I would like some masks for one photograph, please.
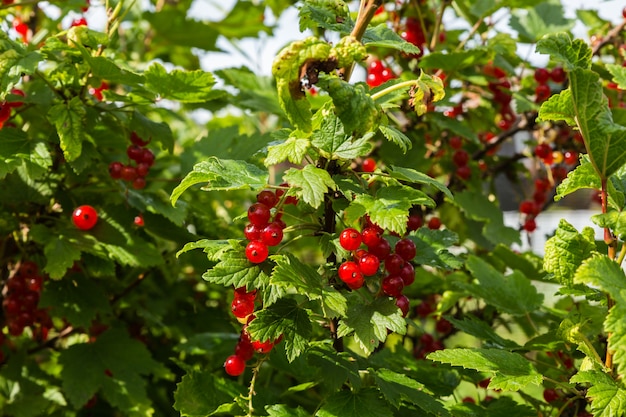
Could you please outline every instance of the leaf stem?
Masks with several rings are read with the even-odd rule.
[[[380,91],[372,95],[371,94],[371,99],[375,101],[388,94],[395,91],[405,88],[410,88],[417,84],[418,80],[409,80],[395,84]]]
[[[253,368],[253,373],[252,378],[250,382],[248,395],[246,399],[248,400],[248,413],[245,415],[248,417],[252,417],[254,412],[253,403],[253,398],[255,394],[255,386],[257,379],[258,374],[261,366],[267,359],[267,354],[259,359]]]
[[[383,0],[361,0],[360,6],[354,28],[350,34],[350,36],[354,37],[357,41],[361,40],[377,9],[383,4]],[[349,66],[350,67],[342,68],[339,72],[340,74],[346,82],[350,79],[354,67],[354,63]]]
[[[608,247],[608,252],[607,254],[610,259],[614,261],[616,260],[616,239],[609,227],[604,227],[604,240]],[[601,185],[602,213],[606,214],[608,210],[608,203],[607,180],[606,178],[602,178]],[[613,366],[613,354],[611,351],[610,341],[611,333],[608,333],[607,338],[606,355],[604,363],[611,373],[612,372]],[[609,313],[615,303],[608,293],[606,294],[607,300],[607,306]],[[601,359],[599,358],[601,363]]]

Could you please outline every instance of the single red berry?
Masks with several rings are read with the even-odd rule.
[[[466,165],[464,166],[460,166],[456,169],[455,174],[460,178],[465,181],[469,180],[470,177],[471,179],[472,172],[470,167]]]
[[[4,102],[0,103],[0,123],[4,123],[5,122],[10,118],[11,114],[11,107],[8,103]]]
[[[262,242],[269,246],[274,246],[279,245],[283,238],[283,229],[280,224],[276,223],[277,222],[273,222],[267,225],[261,232],[260,237]]]
[[[263,204],[269,208],[271,208],[275,206],[278,201],[278,198],[275,193],[269,190],[262,190],[257,196],[257,202]]]
[[[416,214],[413,214],[409,216],[407,223],[407,231],[409,232],[417,230],[422,227],[423,223],[423,220],[421,216]]]
[[[464,403],[470,403],[475,404],[476,400],[472,397],[467,396],[462,399],[463,404]]]
[[[454,136],[450,138],[449,143],[452,148],[457,150],[461,148],[463,144],[463,141],[461,137],[457,136]]]
[[[121,172],[121,178],[126,181],[130,182],[135,180],[138,176],[137,171],[135,167],[128,165],[126,165],[122,167]]]
[[[384,262],[385,264],[385,270],[394,275],[399,274],[401,270],[404,265],[405,261],[399,254],[396,253],[388,255]]]
[[[375,255],[368,253],[358,258],[358,265],[360,270],[364,276],[371,276],[375,275],[378,271],[380,266],[380,260]]]
[[[142,163],[137,164],[136,168],[137,174],[140,177],[145,177],[148,175],[150,168],[151,167],[147,164],[142,162]]]
[[[578,161],[578,155],[576,151],[572,151],[568,150],[563,153],[564,162],[568,165],[575,165]]]
[[[239,318],[244,318],[253,313],[255,308],[254,299],[235,297],[231,303],[231,310],[234,315]]]
[[[380,241],[381,237],[380,233],[378,229],[374,227],[366,227],[361,231],[362,241],[366,246],[370,247],[376,245]]]
[[[83,17],[80,18],[72,20],[71,27],[82,26],[87,26],[87,22],[85,18]]]
[[[364,278],[362,273],[359,267],[355,262],[351,261],[346,261],[341,264],[338,270],[339,277],[343,282],[347,284],[349,288],[354,289],[361,288],[364,282]]]
[[[455,151],[452,158],[455,165],[459,167],[462,166],[466,166],[469,161],[469,154],[464,150],[460,149]]]
[[[543,393],[543,396],[546,402],[551,403],[559,399],[559,395],[557,391],[555,389],[551,388],[546,388]]]
[[[489,385],[491,381],[491,378],[487,378],[478,382],[477,385],[478,387],[486,389]]]
[[[132,185],[133,189],[140,190],[146,187],[146,181],[144,177],[137,177],[132,181]]]
[[[523,225],[523,229],[529,233],[535,231],[537,227],[535,220],[533,218],[529,218],[528,220],[527,218]]]
[[[548,81],[550,77],[550,73],[547,69],[543,68],[537,68],[534,73],[534,79],[540,84],[546,84]]]
[[[401,310],[403,317],[406,317],[409,311],[410,305],[409,298],[402,294],[397,297],[396,298],[395,303],[397,307]]]
[[[371,61],[367,68],[368,72],[369,73],[374,74],[378,74],[382,73],[382,72],[385,67],[385,66],[381,60],[375,60]]]
[[[550,145],[546,143],[541,143],[536,146],[534,150],[535,155],[540,158],[544,160],[549,159],[552,155],[552,149]]]
[[[132,144],[128,146],[127,151],[127,156],[132,160],[138,162],[142,159],[143,155],[143,150],[145,149],[140,146],[135,144]]]
[[[89,230],[93,228],[97,222],[98,216],[96,209],[89,205],[82,205],[75,209],[72,216],[72,219],[76,227],[82,230]]]
[[[231,355],[225,360],[224,366],[226,373],[231,376],[237,376],[241,375],[244,371],[246,365],[244,360],[240,357],[236,355]]]
[[[382,289],[385,294],[392,297],[397,297],[401,295],[404,287],[404,283],[402,279],[397,275],[389,275],[382,279]]]
[[[247,239],[251,241],[260,240],[261,238],[261,234],[262,228],[251,223],[250,223],[245,226],[244,230],[244,234]]]
[[[235,355],[239,357],[245,361],[249,360],[253,357],[255,352],[254,348],[252,344],[249,340],[240,340],[235,347]]]
[[[122,178],[122,170],[124,166],[121,162],[115,161],[110,163],[108,168],[110,177],[114,179],[118,179]]]
[[[362,170],[369,173],[374,172],[376,169],[376,161],[372,158],[371,157],[365,159],[362,164]]]
[[[263,226],[267,225],[271,216],[271,212],[269,208],[265,205],[261,203],[255,203],[250,206],[248,210],[248,218],[251,223],[257,226]]]
[[[378,257],[380,261],[385,261],[391,252],[391,247],[388,241],[384,238],[380,238],[377,244],[372,246],[368,247],[370,253]]]
[[[444,318],[440,318],[436,323],[436,331],[442,334],[448,334],[452,330],[452,326],[450,322]]]
[[[26,284],[27,288],[31,291],[40,292],[42,287],[43,282],[43,278],[39,275],[35,275],[27,279]]]
[[[247,259],[251,262],[257,264],[262,262],[266,260],[269,254],[269,250],[267,245],[260,241],[252,241],[247,244],[245,252]]]
[[[395,253],[402,257],[406,261],[411,261],[416,255],[416,247],[414,242],[409,239],[405,238],[398,241],[395,246]]]
[[[551,95],[551,90],[549,86],[544,84],[545,85],[540,85],[535,88],[535,102],[538,103],[542,102],[548,99]]]
[[[536,215],[538,211],[538,208],[534,201],[532,201],[526,200],[521,203],[519,207],[519,211],[523,214],[530,215]]]
[[[237,298],[243,298],[253,300],[256,300],[257,290],[255,289],[251,291],[248,291],[246,286],[241,286],[243,287],[239,287],[234,290],[234,297]]]
[[[400,278],[404,281],[404,286],[406,287],[412,284],[415,280],[415,270],[413,266],[410,262],[405,262],[405,263],[401,270],[399,274]]]
[[[269,340],[263,342],[261,341],[252,341],[252,345],[253,347],[256,352],[262,354],[266,354],[270,352],[273,348],[275,344],[275,343]]]
[[[155,159],[155,155],[154,154],[150,149],[145,148],[142,150],[142,154],[140,158],[136,160],[139,163],[144,163],[151,167],[154,163]]]
[[[416,308],[416,312],[418,316],[423,318],[427,317],[435,311],[435,306],[427,301],[423,300]]]
[[[139,215],[135,216],[134,220],[134,224],[138,227],[142,227],[145,225],[143,217],[140,213]]]
[[[340,244],[345,250],[352,251],[358,249],[362,242],[362,235],[356,229],[352,228],[346,228],[340,233],[339,240]]]
[[[565,72],[562,67],[556,67],[551,70],[550,74],[550,78],[556,83],[562,83],[566,80],[566,76]]]
[[[434,230],[438,230],[441,226],[442,225],[441,220],[437,217],[431,217],[429,220],[427,225],[429,229]]]
[[[568,172],[566,168],[562,166],[553,166],[551,169],[552,177],[553,175],[554,180],[557,184],[563,181],[567,176]]]
[[[369,73],[366,78],[366,83],[372,88],[376,87],[382,84],[383,82],[381,74]]]
[[[137,133],[133,131],[130,135],[130,139],[133,144],[143,147],[150,143],[151,139],[151,138],[147,140],[143,140]]]
[[[421,335],[419,340],[421,345],[429,347],[433,345],[435,341],[434,337],[430,334],[429,333],[425,333]]]

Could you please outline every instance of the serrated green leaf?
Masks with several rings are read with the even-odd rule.
[[[403,39],[385,23],[374,26],[374,27],[366,30],[362,40],[363,44],[367,47],[386,48],[398,50],[406,54],[420,54],[420,49],[411,43],[406,41]]]
[[[449,251],[450,247],[458,244],[458,236],[453,232],[449,230],[433,230],[426,228],[421,228],[413,234],[408,237],[415,243],[417,251],[416,257],[414,259],[414,263],[452,270],[460,268],[463,264],[463,260]]]
[[[372,388],[366,388],[358,391],[343,390],[328,397],[325,404],[321,408],[315,415],[317,417],[392,417],[393,414],[384,401],[379,396],[378,391]]]
[[[308,362],[318,370],[317,374],[319,379],[323,382],[323,386],[330,392],[338,390],[348,379],[352,387],[359,389],[362,383],[358,364],[347,352],[336,352],[332,346],[319,343],[315,343],[307,352],[307,356]]]
[[[307,312],[298,306],[294,299],[283,298],[278,300],[270,306],[261,310],[255,311],[255,318],[249,322],[247,330],[253,340],[267,341],[268,340],[273,341],[283,336],[288,361],[292,362],[306,350],[312,330],[312,325]]]
[[[570,383],[589,384],[587,395],[591,400],[591,410],[595,417],[610,417],[622,415],[626,412],[626,387],[620,382],[615,380],[605,373],[600,371],[580,371],[570,379]]]
[[[271,256],[276,263],[270,278],[270,283],[282,287],[295,289],[297,293],[306,295],[309,300],[321,300],[324,317],[340,317],[345,315],[347,310],[347,301],[343,295],[333,288],[325,284],[322,277],[311,267],[302,263],[294,256],[290,254]]]
[[[261,3],[247,2],[236,2],[228,14],[217,22],[210,22],[209,24],[218,31],[221,36],[232,39],[239,39],[260,36],[260,33],[266,33],[271,34],[272,30],[272,26],[265,20],[265,5]]]
[[[335,0],[331,1],[325,0],[318,0],[316,1],[309,1],[303,2],[299,9],[299,28],[302,33],[307,29],[317,30],[321,28],[334,31],[341,33],[349,33],[353,25],[351,21],[349,8],[343,0]]]
[[[557,192],[555,196],[555,201],[558,201],[562,198],[580,189],[590,188],[596,190],[601,189],[601,180],[590,161],[588,155],[582,155],[580,158],[580,163],[574,170],[569,172],[566,179],[562,183],[557,186]]]
[[[494,389],[500,389],[508,391],[517,391],[523,388],[529,384],[541,384],[543,377],[534,367],[531,362],[519,354],[496,349],[474,349],[456,348],[437,351],[429,354],[427,358],[434,361],[476,370],[480,372],[489,372],[494,375],[490,383],[489,388]]]
[[[42,54],[38,51],[33,51],[27,52],[21,47],[14,43],[9,50],[3,51],[0,55],[0,87],[1,91],[6,91],[9,86],[17,84],[22,77],[26,75],[33,75],[37,69],[39,64],[44,58]]]
[[[158,63],[154,63],[144,72],[145,82],[145,87],[156,94],[161,99],[170,99],[188,103],[196,103],[208,101],[216,97],[215,92],[212,88],[215,84],[215,80],[212,74],[201,70],[190,71],[174,70],[168,73],[162,65]]]
[[[301,68],[305,63],[314,61],[323,62],[327,61],[332,47],[326,42],[315,37],[309,37],[303,40],[291,43],[276,56],[272,66],[272,73],[276,79],[279,101],[288,118],[293,125],[305,132],[310,132],[312,115],[309,102],[307,101],[301,85]]]
[[[591,64],[592,50],[582,39],[572,39],[566,32],[554,33],[549,35],[538,41],[536,49],[538,53],[548,54],[563,65],[566,70],[572,70],[575,68],[589,68]]]
[[[232,241],[226,240],[220,240],[203,239],[185,244],[183,248],[178,251],[176,255],[178,257],[184,253],[194,249],[203,249],[204,252],[207,253],[208,258],[213,261],[219,261],[223,253],[227,251],[232,250]]]
[[[217,51],[216,44],[219,32],[210,25],[196,20],[187,18],[186,10],[174,8],[170,8],[165,10],[154,13],[148,12],[143,12],[143,17],[149,22],[156,33],[155,42],[162,41],[167,45],[173,45],[199,48],[208,51]]]
[[[208,183],[202,188],[205,190],[216,190],[220,191],[248,189],[261,189],[268,183],[269,175],[267,171],[261,169],[256,166],[243,161],[229,160],[212,157],[207,160],[196,164],[192,172],[188,173],[178,186],[172,191],[171,200],[173,206],[182,193],[191,186],[201,183]]]
[[[380,343],[386,340],[388,330],[402,334],[406,333],[406,324],[399,309],[395,304],[394,300],[384,297],[379,297],[369,304],[365,303],[359,298],[358,302],[353,302],[349,304],[347,315],[340,321],[338,331],[338,336],[343,337],[353,334],[355,339],[359,345],[366,353],[370,354],[377,348]]]
[[[431,186],[445,194],[451,201],[455,198],[447,187],[442,183],[426,174],[410,168],[392,166],[388,168],[390,176],[399,180],[416,184],[423,184]]]
[[[237,288],[245,286],[249,288],[263,288],[269,280],[269,276],[265,272],[261,264],[252,264],[245,255],[245,251],[243,247],[238,247],[237,250],[233,250],[222,253],[222,255],[219,263],[204,273],[202,278],[207,281],[226,286],[233,286]]]
[[[46,257],[46,265],[43,270],[48,273],[51,278],[56,279],[62,278],[67,270],[73,266],[74,262],[80,259],[81,255],[80,247],[75,242],[71,242],[66,236],[61,235],[51,240],[44,246],[44,254]]]
[[[476,296],[483,298],[485,302],[502,312],[514,315],[525,315],[539,308],[542,304],[544,297],[521,272],[515,271],[509,275],[505,275],[501,273],[485,261],[475,256],[471,255],[466,262],[466,266],[478,283],[472,285],[459,283],[463,288]]]
[[[322,203],[324,199],[324,195],[330,190],[336,190],[336,185],[326,170],[318,168],[313,165],[309,164],[300,169],[296,168],[291,168],[285,172],[283,179],[292,188],[296,188],[296,195],[306,203],[315,208],[319,207]]]
[[[568,31],[573,28],[575,21],[564,17],[565,14],[561,2],[556,0],[542,2],[531,8],[513,10],[511,19],[509,23],[512,29],[516,31],[521,41],[529,43],[536,42],[545,35],[561,31]]]
[[[442,114],[443,113],[435,112],[433,113],[429,113],[429,117],[434,123],[438,127],[443,130],[449,130],[452,134],[460,136],[467,139],[473,143],[477,144],[480,143],[478,136],[474,130],[469,126],[467,124],[453,118],[447,117]]]
[[[569,125],[576,126],[574,105],[572,101],[571,91],[568,89],[566,90],[562,90],[560,93],[551,95],[549,99],[542,104],[539,110],[537,121],[563,121]]]
[[[607,64],[606,67],[613,77],[613,81],[617,84],[620,89],[626,90],[626,68],[621,65],[615,64]]]
[[[386,139],[394,143],[399,146],[403,153],[405,153],[412,147],[412,143],[410,139],[403,133],[394,127],[389,125],[380,125],[379,128],[380,131]]]
[[[621,303],[626,303],[626,275],[619,265],[613,261],[606,255],[595,254],[585,259],[575,273],[573,279],[574,283],[579,283],[598,287],[609,294],[615,300]]]
[[[62,351],[59,356],[59,363],[62,367],[61,373],[63,392],[76,408],[82,407],[97,391],[101,389],[105,398],[114,406],[126,411],[125,414],[130,415],[135,411],[144,408],[150,404],[146,391],[146,381],[143,376],[162,370],[162,365],[152,359],[151,354],[142,343],[129,337],[125,330],[112,328],[99,335],[95,342],[75,344]]]
[[[355,137],[360,137],[375,129],[379,116],[379,109],[369,94],[364,84],[351,84],[342,80],[336,76],[320,75],[318,86],[327,91],[331,98],[334,105],[334,110],[343,125],[345,134]]]
[[[172,152],[174,145],[174,141],[173,134],[169,126],[163,122],[156,122],[151,120],[143,114],[136,110],[132,114],[129,127],[138,134],[138,135],[146,140],[153,140],[162,144],[163,144],[164,148]]]
[[[268,154],[264,162],[267,167],[289,160],[288,161],[295,164],[301,164],[311,144],[310,140],[307,138],[289,137],[285,142],[277,145],[268,146]]]
[[[126,85],[138,85],[144,83],[144,77],[128,68],[121,68],[119,64],[107,57],[99,56],[92,56],[89,52],[85,51],[83,55],[90,66],[93,76],[110,82],[123,84]]]
[[[339,119],[328,106],[323,106],[315,115],[316,118],[321,118],[320,127],[315,129],[311,137],[311,144],[316,147],[320,154],[328,159],[354,159],[360,156],[368,154],[372,150],[373,146],[369,141],[372,135],[368,134],[362,137],[355,139],[345,134],[343,125]]]
[[[87,328],[91,325],[92,321],[99,315],[103,316],[110,313],[111,310],[109,301],[104,290],[97,280],[85,277],[83,274],[72,274],[64,279],[57,281],[51,281],[46,284],[43,289],[39,305],[41,308],[49,307],[52,314],[57,316],[66,318],[73,326]]]
[[[49,121],[56,127],[62,149],[66,160],[71,162],[80,156],[82,148],[82,142],[86,139],[84,122],[85,122],[86,111],[84,106],[79,97],[74,97],[68,102],[57,104],[50,108],[47,116]]]
[[[218,377],[207,371],[192,371],[183,376],[182,380],[178,383],[174,396],[175,401],[173,407],[184,417],[205,417],[212,414],[225,404],[233,403],[236,397],[243,394],[243,388],[238,384]]]
[[[458,329],[481,340],[487,347],[493,347],[503,349],[516,349],[520,347],[517,343],[509,339],[506,339],[499,335],[490,325],[474,316],[468,316],[460,320],[450,317],[446,318]]]
[[[44,169],[46,173],[48,169],[52,164],[52,158],[45,143],[32,141],[23,130],[6,126],[0,130],[0,161],[4,162],[0,166],[0,179],[13,171],[22,164],[23,161],[28,161],[33,164]]]
[[[477,48],[471,50],[447,52],[433,52],[421,58],[420,63],[420,68],[429,69],[439,69],[448,73],[452,71],[458,71],[464,68],[471,67],[481,64],[486,64],[491,58],[493,54],[492,51],[486,48]]]
[[[300,407],[294,408],[290,408],[283,404],[273,404],[265,407],[266,412],[267,412],[269,417],[309,417],[310,415],[307,411]]]
[[[582,261],[591,256],[592,252],[596,250],[594,233],[593,229],[588,228],[584,229],[582,234],[577,231],[574,227],[565,220],[561,219],[553,237],[548,240],[545,245],[545,253],[543,266],[546,271],[553,274],[556,280],[563,285],[570,286],[573,284],[574,275]]]

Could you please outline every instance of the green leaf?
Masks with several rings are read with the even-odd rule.
[[[26,133],[20,129],[5,126],[0,131],[0,159],[3,163],[0,166],[0,178],[4,178],[5,176],[21,166],[23,161],[27,161],[47,172],[52,163],[52,158],[46,145],[42,142],[38,142],[31,140]]]
[[[555,279],[562,285],[569,286],[573,285],[574,274],[582,262],[589,257],[596,248],[595,243],[594,230],[586,227],[581,235],[574,227],[565,220],[561,219],[553,237],[548,240],[545,245],[544,268],[547,272],[554,274]]]
[[[92,56],[87,50],[83,55],[91,68],[91,75],[93,76],[109,82],[117,83],[134,86],[137,86],[144,83],[144,77],[128,68],[121,68],[119,64],[107,57],[99,56]]]
[[[223,253],[232,249],[233,241],[225,240],[221,240],[201,239],[201,240],[185,244],[183,248],[178,251],[176,255],[178,257],[184,253],[194,249],[203,249],[204,252],[208,254],[208,259],[217,262],[221,257]]]
[[[176,100],[185,103],[196,103],[208,101],[216,97],[216,92],[211,88],[215,85],[215,80],[212,74],[200,70],[190,71],[174,70],[168,73],[163,66],[157,63],[153,63],[144,73],[146,88],[152,91],[161,99],[167,99]]]
[[[328,397],[325,404],[321,408],[315,415],[317,417],[392,417],[393,414],[384,401],[379,396],[378,391],[372,388],[366,388],[357,391],[343,390]]]
[[[554,33],[538,41],[536,49],[539,53],[552,55],[550,56],[563,65],[566,70],[572,70],[575,68],[589,68],[591,65],[592,52],[590,47],[581,39],[572,39],[568,33]]]
[[[269,281],[269,277],[264,271],[261,264],[252,264],[245,255],[245,251],[243,247],[237,247],[237,249],[222,253],[219,263],[204,273],[202,277],[206,281],[227,286],[233,286],[237,288],[244,286],[251,288],[263,288],[265,284]]]
[[[309,102],[307,101],[301,85],[301,68],[306,63],[310,64],[314,62],[325,63],[319,65],[327,65],[332,67],[332,63],[327,62],[332,47],[326,42],[315,37],[309,37],[301,41],[293,42],[281,51],[274,60],[272,68],[272,73],[276,79],[280,105],[293,125],[305,132],[310,132],[312,115]]]
[[[384,229],[403,235],[406,231],[406,227],[408,218],[409,211],[413,205],[419,205],[434,206],[434,201],[427,195],[423,192],[407,186],[399,186],[395,185],[382,188],[378,190],[375,196],[367,194],[360,194],[352,201],[346,210],[346,214],[349,219],[356,219],[367,213],[373,222]]]
[[[66,160],[70,162],[76,159],[80,156],[82,148],[82,142],[86,139],[85,134],[85,121],[86,111],[79,97],[74,97],[68,102],[57,104],[50,108],[47,116],[49,121],[56,127],[62,149]]]
[[[412,147],[412,143],[410,139],[403,133],[394,127],[389,125],[380,125],[379,128],[380,131],[386,139],[394,143],[399,146],[403,153],[405,153]]]
[[[73,266],[74,262],[80,259],[81,255],[80,246],[75,243],[70,241],[66,236],[61,235],[54,239],[50,239],[46,244],[44,248],[44,253],[46,257],[46,264],[44,271],[48,273],[52,279],[57,279],[63,277],[66,271]]]
[[[22,47],[11,47],[11,49],[4,51],[0,54],[0,91],[6,91],[10,85],[16,85],[24,75],[33,75],[37,69],[40,62],[44,60],[43,56],[40,52],[36,51],[27,52],[23,51]]]
[[[343,337],[352,334],[359,345],[367,354],[370,354],[376,349],[380,343],[386,340],[388,330],[402,334],[406,333],[406,324],[399,309],[395,304],[394,300],[386,297],[380,297],[375,299],[370,303],[364,303],[361,298],[356,302],[350,303],[347,314],[339,323],[338,336]]]
[[[595,417],[610,417],[624,415],[626,412],[626,389],[620,381],[616,381],[604,372],[598,371],[580,371],[570,379],[570,383],[589,384],[587,395],[591,400],[591,410]]]
[[[309,417],[310,415],[307,411],[300,407],[295,408],[290,408],[283,404],[273,404],[265,407],[266,412],[267,412],[269,417]]]
[[[187,18],[186,10],[174,8],[168,8],[162,11],[154,13],[144,12],[143,16],[151,25],[156,34],[152,43],[163,42],[167,45],[173,45],[199,48],[208,51],[217,51],[216,44],[219,32],[210,25],[199,21]]]
[[[324,195],[330,190],[336,190],[336,185],[327,171],[310,164],[300,169],[296,168],[291,168],[285,172],[283,179],[292,188],[296,188],[296,195],[306,203],[315,208],[320,206],[324,199]]]
[[[414,54],[420,54],[420,49],[411,43],[406,41],[403,39],[385,23],[382,23],[366,30],[363,36],[362,41],[365,46],[369,48],[373,47],[376,48],[388,48],[397,50],[409,55]]]
[[[162,143],[165,149],[167,149],[171,152],[173,151],[174,143],[173,134],[168,124],[161,122],[155,122],[136,110],[132,114],[132,118],[130,122],[130,128],[137,133],[140,137],[156,141]]]
[[[438,401],[425,391],[424,385],[404,374],[397,373],[387,369],[381,369],[374,372],[374,378],[381,392],[387,401],[397,408],[403,403],[408,403],[416,405],[425,412],[431,415],[438,416],[450,416],[448,410]]]
[[[416,231],[414,235],[408,237],[416,244],[417,254],[414,259],[414,263],[452,270],[460,268],[463,264],[463,260],[449,251],[450,247],[458,244],[458,236],[453,232],[449,230],[432,230],[428,228],[421,228]]]
[[[517,343],[509,339],[506,339],[499,335],[490,325],[474,316],[469,316],[463,317],[463,320],[459,320],[452,317],[447,317],[448,320],[458,329],[481,340],[484,345],[488,347],[493,347],[501,349],[516,349],[520,347]]]
[[[61,280],[47,282],[43,289],[39,306],[43,308],[48,307],[51,309],[51,313],[57,316],[66,318],[73,326],[80,327],[89,328],[93,320],[99,315],[104,316],[111,312],[109,301],[104,290],[97,280],[85,277],[83,274],[72,274]]]
[[[329,159],[353,159],[367,154],[372,151],[373,146],[369,141],[371,138],[372,134],[367,134],[361,138],[355,139],[345,134],[343,125],[339,119],[328,106],[324,106],[316,113],[315,117],[321,119],[319,128],[315,128],[311,138],[311,144],[317,148],[321,155]]]
[[[268,154],[263,163],[268,167],[288,160],[292,163],[297,164],[301,164],[311,144],[310,140],[307,138],[300,138],[291,136],[283,143],[276,145],[268,146]],[[294,135],[301,131],[295,130]]]
[[[571,92],[568,88],[567,90],[562,90],[560,93],[551,95],[549,99],[542,104],[539,110],[538,121],[563,121],[571,126],[576,126],[574,104],[572,100]]]
[[[299,8],[299,28],[302,33],[307,29],[317,30],[321,28],[341,33],[350,33],[352,25],[349,8],[343,0],[329,1],[320,0],[322,1],[305,1]]]
[[[321,300],[324,317],[336,317],[345,316],[347,309],[347,302],[344,296],[332,287],[325,285],[321,276],[311,267],[302,263],[294,256],[290,254],[272,256],[272,259],[277,263],[270,278],[270,283],[279,286],[286,288],[294,289],[297,293],[306,295],[309,300]]]
[[[273,341],[283,336],[287,358],[290,363],[303,353],[307,348],[312,330],[312,325],[307,312],[299,307],[293,299],[282,298],[267,308],[261,310],[255,311],[255,317],[249,324],[247,328],[252,340]]]
[[[75,344],[64,350],[59,355],[59,363],[62,367],[61,374],[63,391],[74,407],[81,408],[98,390],[102,390],[103,396],[112,405],[126,411],[126,415],[150,405],[146,390],[146,381],[143,377],[155,372],[161,372],[163,366],[152,359],[151,354],[142,343],[129,337],[125,330],[112,328],[99,335],[94,343],[83,343]]]
[[[323,382],[323,386],[329,393],[338,390],[348,379],[352,387],[358,389],[361,385],[361,377],[359,373],[359,367],[356,361],[346,352],[338,352],[329,344],[323,344],[317,341],[307,352],[308,362],[316,369],[319,380]]]
[[[252,2],[243,1],[241,2],[236,2],[234,6],[227,15],[217,22],[210,22],[210,25],[219,31],[220,35],[229,38],[240,39],[248,37],[257,37],[261,33],[272,33],[272,27],[265,21],[265,5]]]
[[[433,52],[425,56],[420,59],[420,67],[426,69],[439,69],[448,73],[461,70],[468,67],[473,67],[480,64],[486,64],[491,58],[493,54],[488,48],[477,48],[471,50],[447,52]]]
[[[618,87],[623,90],[626,90],[626,68],[621,65],[615,64],[607,64],[606,67],[613,77],[614,82],[617,83]]]
[[[580,163],[574,170],[569,172],[566,179],[562,183],[557,186],[557,192],[555,196],[555,201],[558,201],[562,198],[580,189],[590,188],[597,190],[601,189],[601,180],[590,161],[588,155],[582,155],[580,158]]]
[[[379,109],[368,93],[369,92],[365,84],[351,84],[346,82],[335,76],[320,75],[318,86],[327,91],[333,102],[335,109],[337,115],[343,124],[345,133],[355,137],[359,137],[375,129],[379,116]]]
[[[471,254],[466,263],[466,266],[473,276],[478,282],[478,284],[471,284],[457,283],[461,286],[475,296],[483,298],[486,303],[493,306],[502,312],[514,315],[525,315],[538,309],[542,304],[544,297],[520,271],[514,271],[509,275],[504,275],[498,271],[492,266],[485,261]]]
[[[509,23],[512,29],[518,32],[518,36],[522,42],[531,43],[535,43],[545,35],[561,31],[569,31],[574,27],[575,21],[564,17],[565,14],[561,2],[556,0],[542,2],[531,8],[513,10],[511,19]]]
[[[233,399],[243,394],[243,390],[241,386],[234,382],[220,378],[207,371],[196,371],[194,370],[183,376],[174,393],[174,403],[173,407],[184,417],[205,417],[211,415],[220,408],[223,404],[233,403]]]
[[[423,184],[431,186],[443,193],[451,200],[455,199],[449,189],[442,183],[426,174],[413,169],[395,166],[391,166],[389,169],[389,173],[391,177],[403,181],[415,184]]]
[[[243,161],[230,160],[224,159],[222,160],[215,157],[210,158],[195,165],[193,169],[172,192],[171,199],[173,206],[182,193],[191,186],[201,183],[207,183],[202,190],[212,191],[216,190],[220,191],[248,189],[261,189],[268,183],[269,175],[267,171],[261,169],[256,166]]]
[[[531,362],[519,354],[496,349],[474,349],[457,348],[437,351],[429,354],[427,358],[434,361],[476,370],[480,372],[488,372],[494,374],[488,387],[491,389],[499,389],[507,391],[517,391],[523,388],[529,384],[541,384],[543,377],[534,367]]]

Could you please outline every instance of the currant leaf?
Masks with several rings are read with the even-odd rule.
[[[283,179],[287,182],[290,187],[296,189],[296,196],[314,208],[319,207],[323,201],[325,195],[329,190],[336,190],[336,185],[330,176],[328,172],[313,165],[307,165],[301,169],[291,168],[285,172]]]

